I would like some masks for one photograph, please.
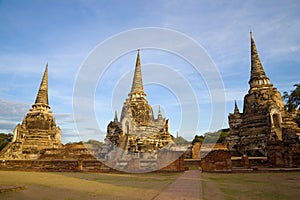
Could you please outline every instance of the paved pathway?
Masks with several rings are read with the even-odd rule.
[[[202,191],[201,172],[198,170],[192,170],[190,171],[186,171],[173,183],[165,190],[158,195],[154,200],[198,200],[202,199]]]

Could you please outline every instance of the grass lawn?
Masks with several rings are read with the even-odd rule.
[[[202,173],[202,184],[204,196],[204,200],[216,199],[235,200],[251,200],[249,199],[258,200],[293,200],[300,199],[300,172],[286,172],[284,173],[256,173],[234,174],[226,174],[206,173]]]
[[[31,199],[48,200],[53,199],[57,200],[64,199],[68,200],[83,199],[121,199],[152,199],[162,191],[177,178],[180,176],[180,173],[159,173],[137,174],[118,174],[96,173],[71,173],[33,172],[11,171],[0,171],[0,185],[19,186],[25,186],[25,189],[13,192],[8,192],[0,193],[0,199],[4,199],[8,200],[13,199]]]

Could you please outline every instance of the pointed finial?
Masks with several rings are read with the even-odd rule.
[[[145,95],[143,88],[143,85],[142,76],[140,60],[140,51],[138,48],[138,51],[137,56],[135,69],[133,81],[131,91],[131,93],[138,93],[142,95],[142,96],[146,96]]]
[[[160,105],[159,107],[158,114],[158,119],[161,119],[162,118],[162,114],[160,109]]]
[[[48,62],[46,65],[46,68],[42,79],[38,93],[36,99],[35,104],[43,104],[48,106]]]
[[[140,49],[138,49],[137,58],[136,62],[136,66],[140,66],[141,65],[140,62]]]
[[[268,85],[270,84],[269,79],[266,75],[266,74],[261,63],[256,46],[252,32],[253,31],[250,31],[251,49],[251,73],[249,83],[251,88],[255,88],[260,86],[263,85]]]
[[[114,122],[118,122],[117,111],[115,111],[115,113]]]
[[[238,108],[236,100],[235,100],[234,113],[239,113],[239,108]]]

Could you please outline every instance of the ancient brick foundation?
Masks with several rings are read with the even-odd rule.
[[[232,165],[233,167],[242,168],[247,168],[264,167],[269,167],[268,160],[268,158],[266,157],[249,157],[245,155],[243,156],[231,157]]]
[[[268,157],[268,162],[270,167],[299,167],[300,165],[300,149],[295,144],[285,145],[284,143],[280,143],[276,145],[268,145],[267,149],[268,149],[269,156]]]
[[[68,159],[57,159],[53,160],[4,160],[0,161],[0,170],[14,170],[37,171],[54,171],[69,172],[67,171],[76,172],[82,171],[87,172],[117,172],[117,170],[110,167],[104,164],[107,160],[88,159],[90,160],[77,159],[79,160],[72,159],[66,160]],[[159,166],[164,166],[158,168],[157,172],[177,172],[184,171],[184,155],[181,155],[176,159],[172,162],[166,165],[162,165],[159,161],[155,160],[143,159],[136,158],[131,160],[121,160],[116,162],[116,164],[121,164],[126,166],[127,171],[134,171],[141,168],[154,165]],[[174,154],[171,155],[174,156]]]
[[[182,152],[177,152],[168,151],[164,152],[160,152],[158,155],[158,165],[159,171],[170,171],[168,172],[177,171],[183,171],[185,170],[184,163],[184,153]],[[173,162],[169,163],[169,161],[171,161],[174,160]],[[168,161],[167,163],[164,161]]]
[[[209,152],[205,157],[201,159],[201,165],[202,171],[207,172],[229,172],[232,170],[231,155],[229,151],[221,150],[216,150]]]
[[[97,160],[4,160],[1,161],[0,169],[3,170],[15,170],[36,171],[62,171],[66,172],[71,171],[88,171],[107,172],[114,171],[99,161]]]

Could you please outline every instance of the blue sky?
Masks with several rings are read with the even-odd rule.
[[[250,52],[249,31],[252,30],[263,66],[272,83],[280,92],[292,90],[295,83],[299,83],[300,66],[300,3],[296,0],[237,1],[232,0],[224,1],[215,0],[209,1],[100,1],[93,0],[75,1],[66,0],[34,1],[0,0],[0,131],[11,132],[18,122],[20,123],[34,102],[46,63],[49,62],[49,101],[57,123],[63,131],[62,139],[64,143],[71,141],[85,140],[89,138],[103,140],[107,124],[113,119],[114,111],[121,112],[122,104],[130,91],[133,70],[135,63],[136,51],[132,51],[122,55],[114,61],[99,81],[95,91],[94,106],[99,128],[92,130],[86,129],[86,132],[77,134],[73,118],[73,90],[79,73],[87,58],[99,44],[117,34],[133,29],[148,27],[154,27],[165,28],[182,33],[196,41],[206,52],[218,70],[224,85],[225,99],[220,99],[226,106],[226,112],[222,117],[224,122],[222,127],[209,127],[216,122],[211,120],[212,105],[209,90],[206,85],[205,78],[197,75],[188,62],[179,57],[166,52],[150,49],[141,49],[141,60],[147,98],[156,113],[159,105],[170,122],[171,133],[175,135],[177,130],[181,130],[179,134],[191,140],[195,134],[202,134],[209,130],[228,127],[227,120],[228,113],[232,112],[234,98],[242,111],[243,99],[249,88],[248,84],[250,69]],[[169,81],[174,85],[164,86],[150,82],[159,78],[158,73],[152,70],[158,65],[165,66],[189,84],[195,94],[198,118],[196,131],[188,130],[189,125],[180,122],[193,121],[195,112],[182,118],[182,105],[178,103],[178,96],[185,96],[187,91],[169,88],[180,88],[176,81]]]

